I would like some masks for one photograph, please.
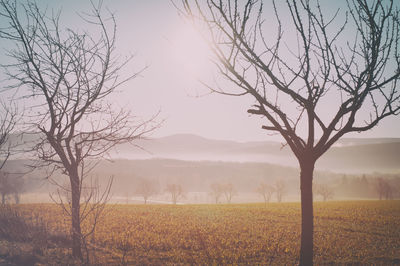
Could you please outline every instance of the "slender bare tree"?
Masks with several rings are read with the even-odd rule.
[[[320,184],[317,183],[313,184],[313,191],[315,195],[319,195],[322,196],[323,200],[323,201],[327,201],[328,199],[332,199],[334,195],[334,189],[328,185],[326,184]]]
[[[209,194],[211,198],[212,197],[215,201],[215,204],[218,204],[220,198],[223,194],[223,188],[221,184],[217,183],[214,183],[210,185],[211,192],[210,190]]]
[[[10,135],[14,129],[16,122],[16,117],[17,113],[15,108],[12,108],[13,106],[6,105],[4,102],[0,102],[0,185],[1,203],[5,205],[7,197],[11,194],[19,195],[18,190],[18,180],[12,180],[11,174],[2,170],[5,165],[11,154],[11,148]],[[17,199],[20,197],[14,197]]]
[[[276,191],[277,202],[282,202],[283,197],[286,193],[286,183],[282,180],[280,179],[275,182],[274,187],[275,193]]]
[[[147,204],[147,199],[148,201],[149,197],[156,195],[158,192],[155,181],[153,180],[146,179],[142,179],[139,183],[137,187],[136,186],[135,194],[140,196],[143,197],[144,201],[144,204]]]
[[[237,191],[232,183],[225,183],[227,184],[222,184],[221,187],[223,193],[227,202],[227,203],[231,203],[232,199],[236,194],[237,196]]]
[[[374,187],[379,196],[380,201],[381,200],[384,198],[387,200],[390,199],[394,198],[393,197],[394,192],[392,187],[389,182],[389,181],[381,177],[378,177],[375,182]]]
[[[367,131],[377,126],[382,119],[398,114],[400,110],[398,82],[400,77],[400,61],[399,42],[400,24],[398,2],[394,0],[382,1],[350,0],[336,4],[346,4],[336,9],[323,10],[319,1],[299,0],[269,1],[266,9],[264,1],[250,0],[245,1],[229,0],[182,0],[180,4],[174,2],[180,13],[193,23],[203,35],[210,45],[220,76],[235,86],[205,84],[213,92],[234,96],[251,96],[256,102],[247,112],[265,118],[264,129],[281,135],[298,160],[300,169],[300,177],[302,225],[300,257],[300,265],[312,265],[313,253],[313,212],[312,183],[315,163],[337,140],[347,133]]]
[[[60,12],[53,12],[49,15],[34,2],[28,1],[24,4],[10,0],[0,0],[0,15],[7,24],[0,29],[0,37],[13,43],[13,47],[7,52],[13,62],[4,67],[13,88],[19,88],[24,97],[31,99],[34,104],[27,112],[26,121],[32,131],[40,131],[40,139],[34,150],[41,162],[41,166],[49,166],[55,171],[59,170],[69,178],[71,197],[72,252],[74,257],[82,259],[82,243],[83,237],[81,229],[81,196],[84,178],[101,158],[108,155],[109,151],[118,144],[129,142],[139,138],[156,127],[151,121],[140,121],[126,110],[118,109],[106,100],[118,87],[135,77],[137,73],[123,78],[120,74],[122,68],[129,63],[132,57],[124,59],[116,55],[116,23],[113,13],[108,13],[105,18],[101,11],[101,0],[98,5],[92,3],[92,11],[82,15],[83,22],[88,26],[88,30],[81,31],[60,27]]]
[[[183,197],[184,197],[184,191],[181,185],[177,184],[168,184],[166,187],[165,191],[171,194],[171,199],[173,204],[176,205],[178,200]]]
[[[261,182],[258,187],[257,186],[256,192],[263,196],[265,204],[266,204],[269,202],[270,202],[272,195],[275,191],[275,189],[274,187],[263,182]]]
[[[20,194],[23,192],[24,188],[24,183],[23,174],[13,173],[7,172],[1,169],[0,174],[0,186],[1,202],[3,205],[6,204],[7,200],[12,196],[14,197],[14,201],[17,205],[20,201]]]
[[[4,102],[0,102],[0,171],[4,166],[11,154],[11,143],[9,140],[10,135],[12,132],[16,124],[16,117],[17,113],[15,108],[11,105],[11,106],[6,105]]]
[[[0,171],[0,188],[1,200],[1,204],[5,205],[9,194],[13,193],[12,192],[12,184],[8,173],[3,171]]]

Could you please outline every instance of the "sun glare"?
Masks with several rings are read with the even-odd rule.
[[[173,34],[170,40],[171,48],[171,53],[172,59],[184,73],[196,78],[198,78],[206,74],[210,69],[211,63],[210,59],[211,55],[211,51],[208,46],[206,42],[198,32],[188,24],[181,24],[176,30]]]

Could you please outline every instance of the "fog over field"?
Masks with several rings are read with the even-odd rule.
[[[178,204],[193,203],[216,203],[210,191],[213,184],[231,184],[235,187],[232,202],[262,202],[264,198],[256,191],[261,182],[273,186],[279,180],[283,180],[285,185],[283,201],[299,201],[299,171],[296,160],[288,148],[277,142],[239,142],[207,139],[196,135],[180,134],[167,137],[136,141],[136,145],[122,145],[110,154],[110,160],[103,161],[93,169],[91,176],[104,186],[109,178],[113,176],[112,198],[111,202],[124,203],[143,203],[143,198],[138,191],[144,180],[149,181],[154,187],[154,191],[146,203],[171,203],[171,195],[164,190],[168,184],[180,184],[184,191],[183,197],[178,200]],[[375,187],[376,178],[383,177],[390,179],[394,186],[400,186],[400,139],[392,138],[376,138],[374,139],[343,139],[324,156],[320,160],[316,165],[315,183],[328,185],[335,193],[330,199],[374,199],[378,197]],[[49,193],[56,190],[44,177],[46,172],[42,169],[27,173],[24,177],[26,181],[26,188],[21,198],[22,202],[49,202]],[[22,160],[11,160],[5,169],[17,173],[26,171],[27,157]],[[36,137],[30,136],[19,140],[26,146],[32,145]],[[66,177],[56,173],[53,177],[60,182],[67,182]],[[226,197],[222,194],[217,201],[222,203],[226,202]],[[315,200],[323,200],[321,196],[315,194]],[[272,195],[271,201],[277,201],[276,195]]]

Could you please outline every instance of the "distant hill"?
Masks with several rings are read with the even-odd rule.
[[[298,167],[298,162],[288,147],[273,141],[239,142],[224,140],[214,140],[191,134],[178,134],[165,137],[136,141],[134,145],[127,144],[118,146],[116,150],[111,153],[111,157],[115,159],[132,159],[136,160],[160,158],[184,160],[189,161],[213,161],[236,162],[265,162],[287,166]],[[345,138],[340,140],[325,154],[321,157],[317,163],[317,169],[339,172],[372,172],[376,171],[385,172],[396,172],[400,171],[400,138]],[[39,137],[34,134],[29,134],[22,137],[13,136],[11,139],[25,146],[29,146]]]
[[[377,171],[384,172],[392,172],[400,170],[400,141],[394,142],[384,141],[380,143],[337,147],[333,147],[324,155],[320,159],[318,163],[318,167],[331,170],[344,172],[350,170],[350,171],[365,172]]]
[[[117,152],[113,155],[117,158],[137,159],[154,158],[167,158],[183,160],[201,160],[224,161],[249,162],[266,162],[296,167],[298,166],[297,160],[287,146],[283,147],[281,143],[277,142],[240,142],[221,140],[214,140],[208,139],[194,135],[183,134],[148,140],[142,140],[137,143],[143,150],[127,145],[119,147]],[[387,171],[391,172],[400,170],[400,138],[369,138],[371,139],[344,138],[336,143],[327,153],[323,155],[317,163],[317,168],[339,172],[360,172]]]
[[[400,142],[400,138],[342,138],[344,139],[340,139],[334,146],[352,146],[361,145],[378,144],[397,143],[399,143]]]

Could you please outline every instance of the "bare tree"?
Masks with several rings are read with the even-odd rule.
[[[13,196],[16,204],[19,204],[20,200],[20,193],[23,191],[24,187],[24,180],[21,174],[15,174],[3,171],[0,171],[0,186],[1,202],[3,205],[6,204],[10,197]]]
[[[266,203],[270,202],[272,195],[275,191],[275,188],[272,186],[265,183],[261,182],[259,186],[257,187],[256,192],[263,196],[265,204],[268,204]]]
[[[135,191],[135,194],[140,195],[144,200],[144,204],[148,204],[147,203],[148,198],[157,194],[158,193],[156,185],[154,181],[152,180],[146,179],[142,179],[138,185]]]
[[[231,203],[232,199],[236,194],[237,196],[237,192],[233,184],[231,183],[227,183],[222,185],[221,186],[222,190],[224,195],[227,202],[227,203]]]
[[[303,0],[269,1],[271,6],[265,8],[264,1],[210,0],[205,1],[191,0],[181,0],[182,5],[175,4],[182,14],[198,28],[208,42],[215,57],[215,62],[221,76],[233,85],[226,86],[205,84],[212,92],[235,96],[250,96],[257,102],[247,112],[265,118],[264,130],[281,135],[298,160],[300,168],[300,178],[302,221],[300,265],[312,265],[313,253],[313,214],[312,183],[315,163],[337,140],[347,133],[367,131],[378,125],[381,120],[387,117],[398,114],[400,109],[398,83],[400,76],[400,60],[399,43],[400,23],[398,7],[395,0],[381,1],[351,0],[347,1],[347,8],[334,10],[323,10],[319,2]],[[276,28],[276,36],[272,31]]]
[[[80,216],[79,225],[84,228],[81,233],[81,240],[82,247],[85,252],[85,263],[90,265],[90,247],[95,244],[95,231],[100,219],[104,213],[105,207],[110,198],[110,193],[113,181],[113,176],[109,179],[107,184],[105,185],[105,189],[101,190],[98,179],[90,178],[84,176],[80,188],[81,193],[80,208]],[[61,185],[53,182],[57,189],[55,193],[51,193],[50,196],[53,201],[62,208],[67,215],[71,217],[72,213],[72,201],[73,197],[71,188],[69,184],[65,183]],[[95,257],[95,248],[92,256]]]
[[[10,82],[14,82],[11,88],[19,88],[25,97],[34,99],[34,105],[30,107],[26,122],[32,131],[37,130],[41,133],[39,142],[34,149],[42,164],[52,167],[53,171],[59,170],[69,177],[71,195],[72,241],[72,256],[82,259],[81,202],[83,180],[98,161],[106,155],[116,145],[132,141],[155,128],[149,121],[139,121],[126,111],[115,107],[106,101],[106,97],[112,93],[121,85],[135,77],[137,73],[124,77],[119,76],[121,69],[130,61],[131,57],[123,60],[116,55],[116,25],[114,15],[110,13],[107,19],[101,14],[101,0],[98,6],[92,4],[91,13],[82,15],[83,22],[91,27],[90,31],[80,31],[60,28],[60,12],[52,12],[50,17],[38,7],[36,3],[28,1],[25,5],[9,0],[0,0],[0,17],[9,24],[0,29],[0,37],[13,43],[13,48],[7,52],[13,62],[5,67]]]
[[[313,191],[315,195],[321,195],[323,199],[323,201],[327,201],[328,199],[332,199],[334,195],[334,191],[333,188],[326,184],[320,184],[316,183],[314,184],[313,185]]]
[[[282,202],[283,197],[286,193],[286,183],[282,180],[280,179],[276,181],[274,185],[274,189],[276,193],[277,199],[278,202]]]
[[[210,185],[211,192],[210,190],[209,195],[214,199],[216,204],[218,204],[220,198],[223,194],[223,188],[221,184],[217,183],[214,183]]]
[[[14,106],[7,106],[4,102],[0,102],[0,169],[2,169],[7,161],[11,154],[11,143],[9,140],[10,135],[12,132],[16,124],[16,117],[17,113],[15,108],[11,108]]]
[[[379,196],[380,201],[381,200],[384,198],[387,200],[393,198],[393,194],[394,192],[390,184],[386,179],[380,177],[376,179],[375,185],[375,189]]]
[[[11,157],[12,149],[15,149],[16,145],[14,145],[10,139],[10,135],[12,134],[17,123],[17,108],[12,101],[11,104],[7,104],[0,100],[0,193],[2,197],[2,204],[5,204],[8,196],[13,195],[16,204],[20,203],[20,194],[24,188],[24,179],[22,178],[23,174],[6,172],[2,170],[6,164],[7,160]]]
[[[184,191],[180,184],[168,184],[166,187],[165,191],[171,194],[171,197],[172,203],[176,205],[179,199],[184,197]]]
[[[10,194],[12,190],[12,186],[11,181],[7,173],[3,171],[0,171],[0,192],[2,199],[1,203],[4,205],[6,203],[8,195]]]
[[[12,183],[13,183],[13,187],[12,192],[15,204],[19,204],[20,202],[20,196],[25,190],[25,179],[23,178],[24,174],[18,173],[14,174],[14,175]]]

